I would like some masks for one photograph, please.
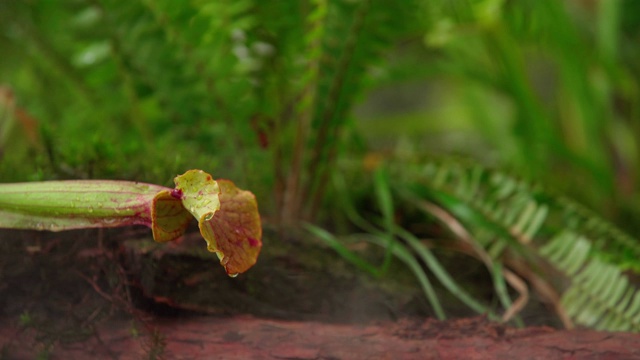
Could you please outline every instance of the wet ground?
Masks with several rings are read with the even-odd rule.
[[[393,265],[389,276],[379,279],[364,275],[322,246],[311,241],[278,240],[275,234],[267,232],[264,251],[257,265],[248,272],[234,279],[227,277],[214,256],[204,250],[204,242],[196,232],[177,244],[160,245],[148,240],[149,232],[144,227],[107,230],[87,230],[55,233],[0,230],[0,359],[85,359],[89,357],[121,359],[418,359],[550,358],[640,359],[640,335],[582,330],[557,331],[558,321],[540,303],[532,302],[523,315],[527,328],[521,329],[490,322],[469,312],[453,300],[445,302],[448,311],[456,320],[436,321],[411,274],[401,266]],[[476,294],[483,289],[481,265],[458,270],[461,280],[477,284]]]

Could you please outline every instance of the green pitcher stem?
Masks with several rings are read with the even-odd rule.
[[[255,198],[252,193],[237,188],[232,182],[223,179],[220,183],[201,170],[191,170],[175,178],[176,188],[172,189],[157,185],[125,181],[93,180],[79,180],[0,184],[0,228],[28,229],[58,231],[82,228],[98,228],[134,225],[146,225],[152,229],[154,240],[161,242],[171,241],[183,235],[192,216],[197,218],[201,233],[207,242],[207,250],[216,253],[228,274],[234,276],[245,271],[255,264],[262,245],[261,223]]]
[[[0,184],[0,227],[7,228],[47,230],[54,231],[81,228],[123,226],[141,224],[151,227],[151,207],[154,197],[160,192],[171,189],[156,185],[122,181],[84,180],[73,180],[6,184]]]

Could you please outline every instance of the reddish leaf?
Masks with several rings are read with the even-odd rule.
[[[217,180],[220,188],[220,208],[213,217],[200,223],[201,233],[209,243],[208,250],[216,252],[227,272],[230,276],[234,276],[247,270],[255,264],[262,246],[262,231],[261,222],[255,197],[251,192],[238,189],[233,182],[226,180]]]

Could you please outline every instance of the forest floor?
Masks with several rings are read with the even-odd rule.
[[[0,230],[0,359],[249,359],[640,359],[640,334],[599,332],[585,329],[559,330],[557,321],[542,304],[533,300],[521,315],[527,327],[517,328],[510,324],[500,324],[472,314],[442,293],[451,320],[435,320],[411,274],[397,264],[391,267],[392,275],[377,280],[362,274],[324,247],[310,242],[274,241],[275,234],[267,234],[264,250],[257,265],[247,273],[233,279],[227,277],[214,256],[204,251],[204,242],[197,233],[176,244],[159,245],[149,241],[147,229],[88,230],[53,233]],[[485,287],[480,265],[459,268],[459,280],[477,284],[477,294]]]

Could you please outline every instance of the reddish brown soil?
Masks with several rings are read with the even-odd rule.
[[[158,320],[148,323],[154,334],[134,337],[131,332],[131,322],[111,321],[97,328],[95,335],[81,343],[56,344],[49,353],[49,359],[141,359],[155,358],[178,359],[349,359],[460,359],[640,359],[640,335],[623,333],[607,333],[588,330],[560,331],[545,327],[514,329],[490,323],[481,318],[474,318],[446,321],[401,321],[367,326],[330,324],[313,322],[290,322],[238,316],[229,318],[200,317],[188,319]],[[37,342],[33,331],[21,331],[14,327],[2,326],[0,330],[0,344],[4,349],[5,359],[33,359],[43,350]]]

